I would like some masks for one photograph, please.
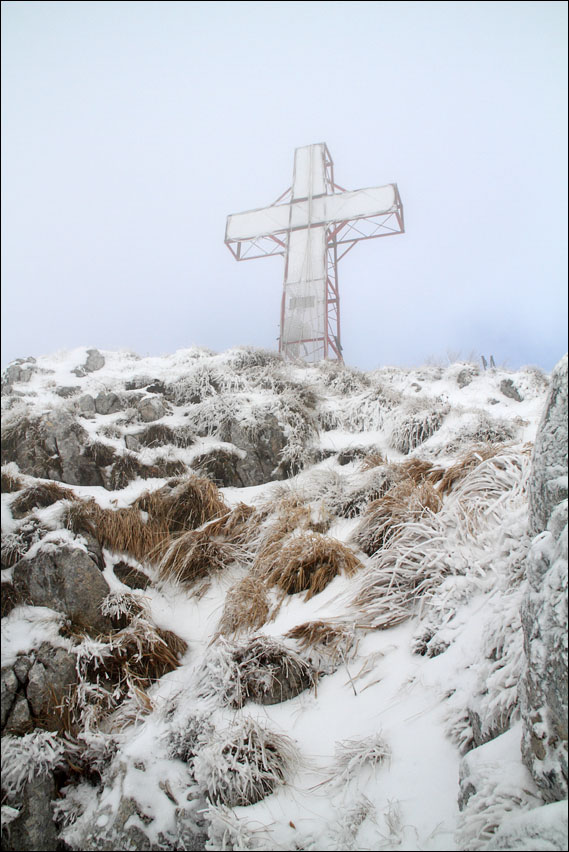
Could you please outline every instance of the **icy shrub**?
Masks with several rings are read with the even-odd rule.
[[[234,807],[254,804],[272,793],[277,786],[283,784],[299,763],[298,752],[292,741],[284,735],[274,733],[263,727],[256,720],[244,718],[229,728],[216,732],[209,743],[201,749],[194,761],[194,774],[202,794],[214,803]]]
[[[335,748],[334,775],[334,782],[340,785],[344,785],[357,775],[363,766],[369,765],[374,768],[388,761],[391,756],[391,750],[381,733],[376,733],[364,738],[347,740],[337,743]]]
[[[232,643],[220,638],[203,662],[199,676],[201,698],[219,698],[225,703],[235,708],[240,708],[249,700],[263,704],[273,704],[288,700],[306,689],[315,685],[315,678],[311,668],[299,655],[277,640],[264,636],[257,636],[245,641]]]
[[[428,440],[441,426],[444,418],[450,409],[447,405],[434,402],[427,408],[427,400],[423,400],[419,403],[409,403],[399,408],[397,413],[392,422],[390,437],[390,446],[405,455]]]
[[[8,800],[13,803],[17,802],[19,795],[27,783],[40,776],[47,776],[64,765],[64,744],[54,732],[37,730],[33,732],[20,737],[8,735],[3,737],[2,744],[1,764],[2,768],[2,788]]]

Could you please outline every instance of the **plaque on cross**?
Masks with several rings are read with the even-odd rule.
[[[404,233],[403,208],[396,184],[351,191],[346,190],[334,182],[333,163],[326,144],[320,143],[296,148],[292,186],[270,206],[228,216],[224,241],[238,261],[274,255],[285,255],[285,268],[281,312],[279,350],[284,357],[314,362],[326,359],[343,361],[340,334],[340,307],[337,267],[339,261],[359,240]]]

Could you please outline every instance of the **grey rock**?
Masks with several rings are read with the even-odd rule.
[[[25,362],[17,363],[17,362],[8,366],[4,374],[4,378],[9,384],[29,382],[34,371],[34,365],[26,363],[26,366],[21,365]]]
[[[59,396],[66,399],[71,397],[77,394],[79,389],[75,386],[62,386],[55,389],[55,393]]]
[[[237,467],[238,473],[244,486],[248,486],[262,484],[273,479],[285,479],[285,472],[279,468],[281,453],[286,443],[286,439],[283,428],[273,414],[267,414],[262,421],[258,422],[255,426],[248,426],[237,420],[229,420],[223,425],[220,436],[221,440],[232,443],[247,454],[245,459],[241,459]]]
[[[33,558],[24,558],[14,566],[13,576],[15,589],[25,599],[37,606],[46,606],[68,615],[74,623],[91,631],[102,632],[108,631],[111,627],[110,620],[101,615],[100,608],[102,601],[109,592],[109,588],[100,571],[87,553],[83,550],[66,545],[58,548],[41,548]]]
[[[84,394],[76,400],[76,405],[78,412],[82,415],[87,417],[96,414],[95,402],[94,398],[89,394]]]
[[[554,369],[549,394],[534,445],[529,486],[530,534],[534,536],[545,530],[554,507],[567,496],[568,452],[567,448],[568,426],[568,359],[565,355]]]
[[[100,392],[95,399],[95,409],[98,414],[106,415],[115,413],[123,410],[124,406],[123,402],[117,394],[113,393]]]
[[[28,732],[33,727],[33,723],[28,703],[24,695],[20,693],[18,693],[9,715],[4,730],[4,734],[22,734]]]
[[[113,567],[113,571],[116,577],[124,584],[133,589],[146,589],[151,582],[149,577],[141,571],[124,562],[118,562]]]
[[[31,850],[39,852],[49,852],[58,848],[58,841],[56,828],[53,818],[51,803],[56,794],[55,780],[52,774],[47,775],[43,774],[29,781],[25,786],[21,795],[23,804],[18,817],[10,823],[8,835],[3,841],[3,848],[9,852],[27,852]]]
[[[62,648],[56,648],[44,643],[36,653],[36,659],[29,672],[26,693],[27,700],[32,713],[36,717],[43,716],[53,705],[54,700],[58,701],[77,680],[75,656]]]
[[[32,666],[33,662],[27,655],[19,655],[14,665],[13,670],[20,683],[25,686],[28,680],[28,674]]]
[[[467,368],[460,370],[457,376],[456,380],[458,385],[461,389],[467,386],[472,382],[473,376],[472,371]]]
[[[551,802],[566,798],[568,793],[568,698],[567,661],[568,645],[567,636],[568,614],[567,604],[568,546],[567,503],[565,499],[552,514],[547,531],[534,538],[526,563],[528,588],[521,607],[521,615],[526,663],[521,685],[520,704],[523,730],[522,739],[522,758],[540,789],[544,801]]]
[[[1,669],[1,727],[4,727],[9,714],[15,699],[16,694],[18,687],[18,679],[11,668],[6,667]]]
[[[87,352],[87,358],[83,368],[88,373],[94,372],[102,368],[105,364],[105,357],[96,349],[89,349]]]
[[[505,396],[519,402],[523,401],[523,398],[511,379],[503,379],[500,384],[500,390],[504,396]]]
[[[127,449],[131,451],[138,452],[141,448],[140,442],[136,436],[131,434],[125,435],[125,445]]]
[[[157,397],[144,397],[137,405],[137,409],[143,422],[153,422],[163,417],[166,413],[166,408],[162,400]]]
[[[88,440],[88,435],[70,413],[62,409],[56,409],[48,412],[35,421],[23,421],[15,439],[3,440],[2,459],[3,463],[15,461],[23,474],[52,479],[71,484],[82,485],[102,485],[102,477],[94,461],[85,456],[85,445]]]

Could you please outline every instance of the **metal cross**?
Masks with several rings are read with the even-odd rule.
[[[338,262],[359,240],[404,233],[403,208],[396,184],[352,191],[346,190],[334,183],[333,164],[326,144],[320,143],[295,149],[293,184],[271,206],[228,216],[224,241],[238,261],[281,254],[285,256],[285,269],[281,311],[279,350],[286,358],[300,358],[311,363],[326,359],[343,361],[340,338],[340,309],[337,268]]]

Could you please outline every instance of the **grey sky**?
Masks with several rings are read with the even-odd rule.
[[[84,345],[158,355],[195,344],[221,351],[237,344],[276,347],[283,272],[282,257],[237,264],[223,243],[226,215],[269,204],[291,184],[294,148],[325,140],[334,160],[336,181],[348,189],[397,182],[405,209],[406,235],[359,244],[339,265],[345,362],[366,369],[385,364],[419,364],[432,357],[490,355],[510,368],[533,363],[549,370],[567,349],[567,71],[567,3],[559,2],[2,2],[3,309],[2,361]]]

